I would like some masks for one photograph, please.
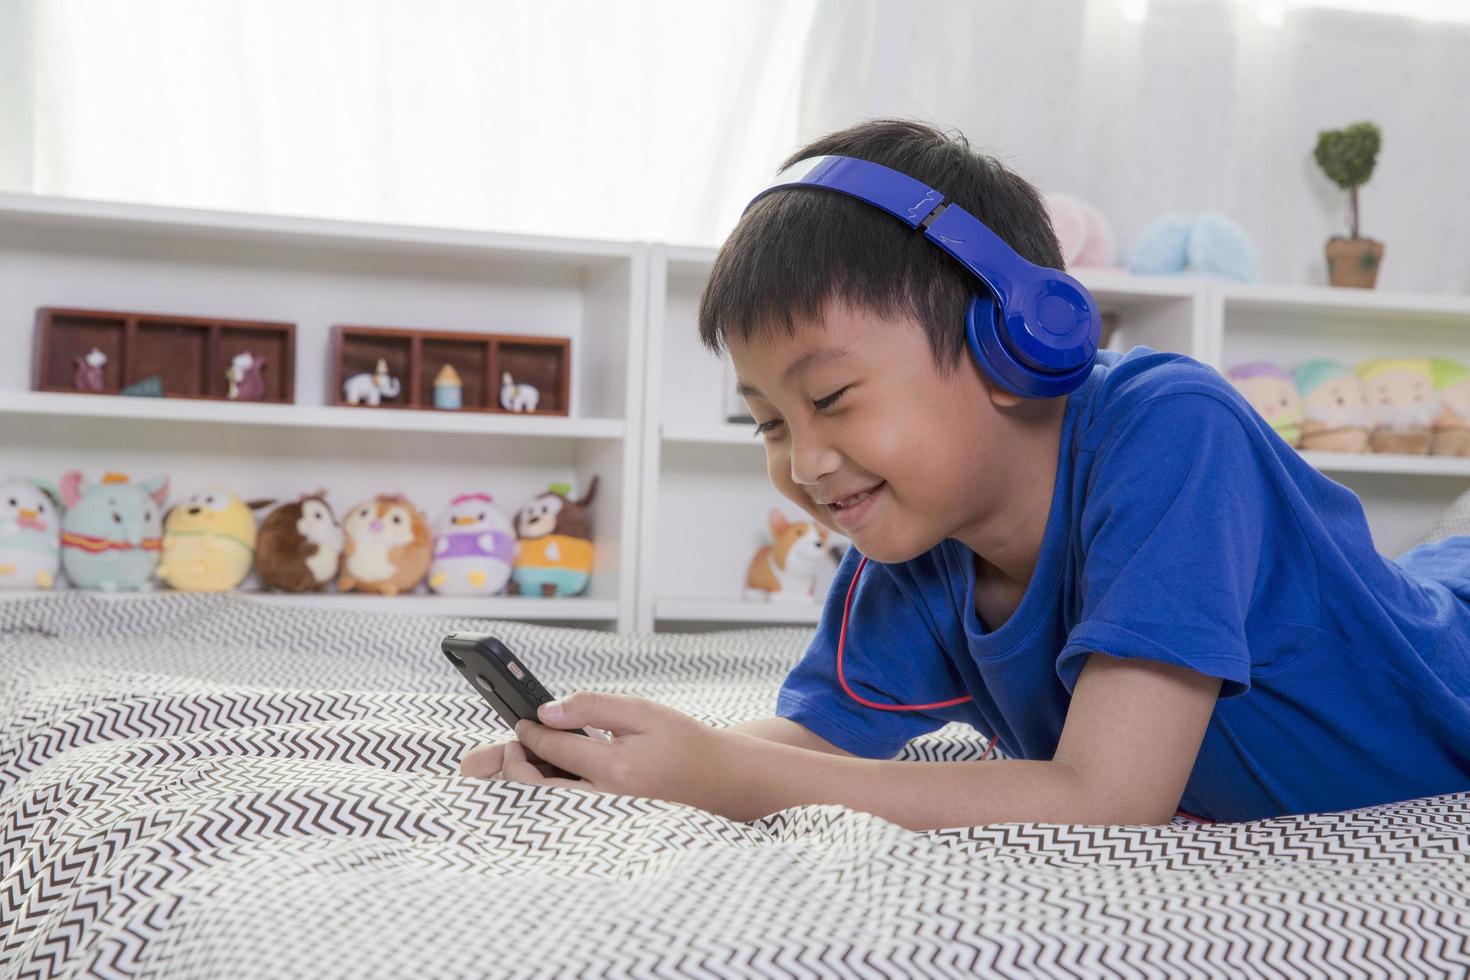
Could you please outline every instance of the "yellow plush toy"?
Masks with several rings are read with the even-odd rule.
[[[253,564],[258,527],[252,510],[270,505],[270,500],[245,502],[229,491],[216,488],[197,493],[187,501],[172,508],[165,519],[161,560],[157,571],[158,577],[175,590],[198,592],[219,592],[236,588],[249,573]]]

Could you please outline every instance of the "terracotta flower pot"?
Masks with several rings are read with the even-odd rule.
[[[1384,244],[1374,239],[1364,238],[1347,239],[1334,237],[1326,243],[1326,252],[1330,281],[1333,286],[1361,288],[1374,288],[1384,249]]]

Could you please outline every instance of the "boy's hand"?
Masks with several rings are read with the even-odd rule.
[[[516,727],[517,740],[482,747],[469,752],[460,763],[463,775],[589,789],[685,803],[718,813],[724,811],[733,774],[725,770],[732,741],[723,734],[674,709],[640,698],[606,693],[580,692],[540,707],[538,714],[541,724],[523,721]],[[608,742],[562,730],[584,727],[600,728],[612,734]],[[581,781],[553,776],[553,768],[581,777]]]

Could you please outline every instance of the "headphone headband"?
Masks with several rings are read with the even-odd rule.
[[[881,164],[850,157],[830,155],[807,158],[785,168],[746,208],[773,191],[806,186],[842,193],[876,207],[923,234],[985,285],[983,293],[977,291],[966,318],[971,350],[992,379],[1018,395],[1048,398],[1074,390],[1087,376],[1099,345],[1101,320],[1094,298],[1077,280],[1062,271],[1031,264],[978,219],[922,182]]]

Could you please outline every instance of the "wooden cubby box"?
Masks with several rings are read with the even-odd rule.
[[[400,383],[397,397],[380,396],[380,407],[436,410],[433,391],[435,379],[446,364],[452,366],[462,382],[460,411],[512,414],[500,406],[501,372],[509,372],[516,383],[534,386],[540,395],[536,411],[517,414],[568,416],[570,412],[570,338],[565,338],[338,325],[333,328],[333,376],[330,380],[334,405],[351,405],[343,389],[347,380],[359,374],[373,375],[380,360],[386,363],[388,374]]]
[[[47,307],[37,310],[33,387],[36,391],[117,394],[129,386],[157,376],[165,398],[229,400],[227,371],[236,355],[247,351],[266,360],[261,375],[264,385],[263,396],[250,400],[273,403],[293,403],[295,324]],[[78,387],[78,364],[94,347],[106,355],[101,391]]]

